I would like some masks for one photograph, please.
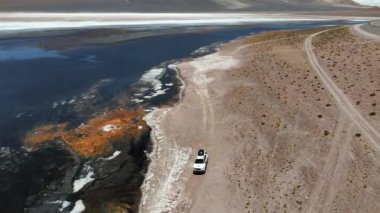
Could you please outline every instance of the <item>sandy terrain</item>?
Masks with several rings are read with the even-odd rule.
[[[143,189],[143,198],[140,208],[141,212],[377,212],[380,208],[380,180],[378,176],[380,163],[380,136],[379,99],[380,85],[379,66],[380,43],[362,36],[345,27],[332,29],[313,29],[297,31],[268,32],[232,41],[221,46],[219,52],[175,65],[186,85],[180,102],[172,108],[158,109],[145,118],[153,128],[152,135],[156,144],[150,156],[152,160]],[[192,175],[192,163],[198,148],[208,149],[210,157],[207,173],[203,175]]]

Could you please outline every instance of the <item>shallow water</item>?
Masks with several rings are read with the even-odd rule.
[[[14,48],[2,50],[0,50],[0,61],[15,60],[24,60],[42,58],[61,58],[62,56],[56,51],[45,51],[44,49],[33,47],[25,47],[21,48]]]

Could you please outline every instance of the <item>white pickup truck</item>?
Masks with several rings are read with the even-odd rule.
[[[199,149],[198,154],[195,160],[193,167],[193,173],[195,174],[200,173],[204,174],[206,171],[208,160],[208,152],[203,149]]]

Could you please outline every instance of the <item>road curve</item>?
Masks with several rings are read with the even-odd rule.
[[[364,24],[360,24],[352,26],[352,30],[356,33],[366,38],[380,41],[380,35],[378,34],[372,33],[361,28],[363,25]]]
[[[313,34],[306,38],[304,45],[307,55],[311,65],[318,75],[322,82],[326,88],[331,94],[337,103],[338,106],[362,132],[369,140],[374,147],[380,152],[380,134],[378,130],[366,119],[354,105],[351,101],[334,82],[333,80],[320,64],[316,56],[313,51],[312,39],[320,34],[333,30],[339,29],[343,27],[336,28],[322,31]]]

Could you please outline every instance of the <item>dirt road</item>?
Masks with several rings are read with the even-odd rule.
[[[318,60],[313,51],[312,39],[317,36],[323,33],[329,32],[331,30],[326,30],[313,34],[306,38],[305,43],[305,49],[311,65],[314,69],[327,89],[334,98],[336,102],[339,107],[351,120],[359,128],[360,128],[365,135],[376,149],[380,151],[380,132],[368,121],[354,105],[351,101],[334,82],[334,81],[329,75],[323,67],[319,64]],[[355,25],[358,27],[360,25]]]
[[[366,38],[380,41],[380,34],[377,33],[380,33],[380,27],[376,26],[374,26],[366,24],[362,24],[362,25],[356,25],[352,26],[352,28],[353,32],[357,33],[357,34],[362,36]],[[371,31],[368,31],[361,28],[365,26],[363,25],[368,25],[365,27],[367,28]]]

